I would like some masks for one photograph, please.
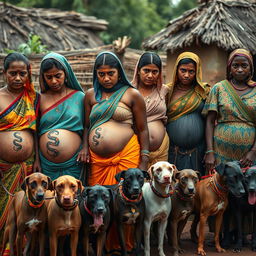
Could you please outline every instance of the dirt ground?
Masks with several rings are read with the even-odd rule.
[[[256,252],[250,251],[252,250],[248,247],[249,248],[243,248],[243,249],[240,253],[236,253],[232,252],[232,249],[226,251],[226,253],[221,253],[221,254],[216,252],[214,247],[207,246],[207,243],[212,242],[214,238],[213,237],[213,233],[209,233],[206,226],[206,231],[205,250],[208,256],[221,256],[219,255],[228,256],[256,256]],[[189,232],[191,224],[191,221],[189,221],[186,226],[182,234],[181,241],[181,246],[185,251],[185,253],[179,255],[182,256],[190,256],[197,255],[196,251],[197,249],[197,245],[190,240],[190,232]],[[165,245],[164,251],[166,255],[167,256],[172,256],[172,251],[171,253],[170,248],[171,247],[166,244]],[[151,248],[151,255],[154,256],[158,256],[158,252],[157,247],[153,247],[155,248]]]

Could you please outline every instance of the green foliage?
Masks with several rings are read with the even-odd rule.
[[[173,19],[183,14],[184,12],[197,6],[197,0],[180,0],[177,5],[171,4],[170,19]]]
[[[21,53],[22,53],[27,56],[32,54],[45,53],[47,52],[46,47],[47,49],[47,46],[42,44],[40,36],[30,33],[28,41],[19,45],[17,51]],[[5,50],[6,53],[14,52],[14,50],[6,49]]]

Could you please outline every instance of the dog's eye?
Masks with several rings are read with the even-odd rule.
[[[36,181],[32,181],[34,182],[30,183],[30,187],[33,189],[37,187],[37,185]]]
[[[47,182],[43,181],[42,182],[42,186],[45,188],[47,188]]]
[[[59,184],[57,187],[57,188],[62,189],[64,188],[64,184]]]
[[[77,188],[75,187],[77,186],[73,184],[72,183],[70,187],[73,189]]]

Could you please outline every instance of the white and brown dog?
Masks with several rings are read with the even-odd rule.
[[[153,221],[158,221],[158,250],[160,256],[165,256],[163,250],[163,246],[164,236],[167,224],[168,217],[170,213],[171,209],[171,196],[173,192],[172,184],[174,181],[174,175],[177,170],[175,165],[169,163],[164,161],[160,161],[150,167],[149,170],[152,176],[152,181],[149,183],[145,183],[142,189],[146,207],[144,223],[144,248],[145,256],[150,256],[150,228]]]

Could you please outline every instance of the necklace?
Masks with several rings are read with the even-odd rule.
[[[231,83],[231,84],[235,90],[239,91],[243,91],[249,88],[248,87],[248,86],[241,88],[236,87],[234,83],[233,82],[232,80]]]
[[[151,92],[146,96],[145,97],[140,89],[140,92],[143,97],[145,102],[148,103],[151,101],[152,95],[152,94],[156,88],[155,86],[151,88]]]

